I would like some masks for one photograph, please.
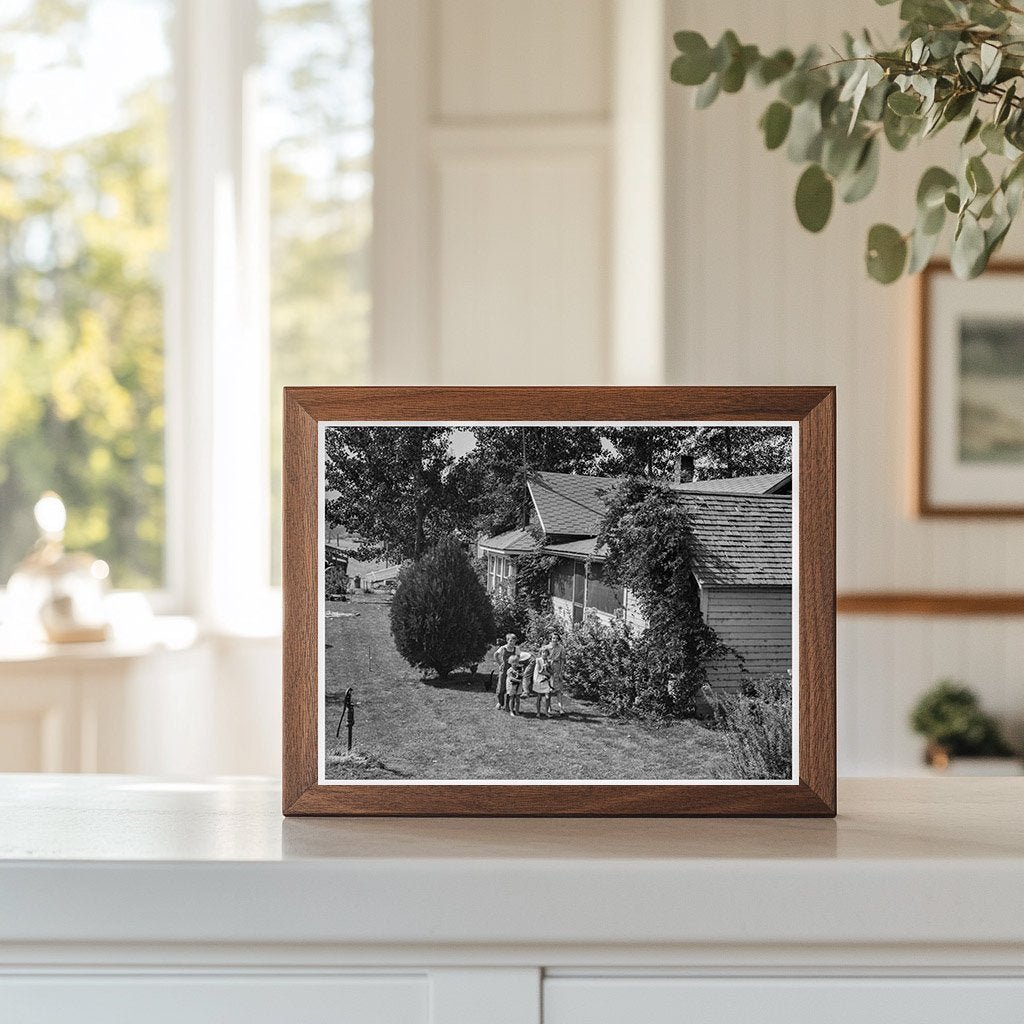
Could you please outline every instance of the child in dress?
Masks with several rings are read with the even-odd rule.
[[[551,706],[551,669],[546,647],[540,651],[535,659],[533,677],[533,694],[536,698],[536,712],[538,717],[549,715]]]

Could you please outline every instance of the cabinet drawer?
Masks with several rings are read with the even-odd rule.
[[[625,1021],[642,1021],[646,1024],[735,1024],[740,1021],[749,1024],[863,1024],[867,1021],[897,1021],[901,1024],[963,1024],[967,1021],[983,1021],[987,1024],[1020,1024],[1024,1019],[1024,979],[987,979],[813,978],[787,979],[741,978],[670,978],[646,977],[588,978],[549,976],[544,985],[544,1024],[621,1024]]]
[[[72,1021],[76,1024],[110,1024],[114,1021],[144,1021],[148,1024],[320,1024],[328,1019],[333,1024],[426,1024],[429,1012],[429,993],[426,975],[267,976],[243,975],[95,975],[85,976],[52,975],[8,976],[0,978],[0,1021],[22,1024],[53,1024],[57,1021]]]

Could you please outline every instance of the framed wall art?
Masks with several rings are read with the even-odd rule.
[[[991,263],[982,277],[969,281],[957,280],[946,263],[933,263],[921,274],[919,286],[917,385],[918,396],[915,489],[915,509],[920,516],[1024,516],[1024,263]]]
[[[284,407],[284,813],[290,815],[763,815],[830,816],[835,814],[835,396],[832,388],[366,388],[286,388]]]

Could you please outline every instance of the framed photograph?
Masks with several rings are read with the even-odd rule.
[[[982,277],[969,281],[958,281],[946,263],[933,263],[921,274],[919,305],[916,509],[921,516],[1024,516],[1024,263],[992,263]]]
[[[284,814],[293,815],[665,816],[669,815],[826,816],[835,815],[835,399],[833,388],[366,388],[285,388],[284,415]]]

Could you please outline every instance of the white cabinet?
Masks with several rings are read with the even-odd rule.
[[[1020,1024],[1024,1019],[1024,779],[955,778],[841,781],[838,820],[609,820],[281,819],[279,788],[257,779],[170,780],[136,777],[27,775],[0,778],[0,1023],[144,1021],[148,1024],[350,1024],[889,1024]]]
[[[661,978],[643,977],[589,978],[552,977],[544,984],[544,1024],[620,1024],[637,1020],[648,1024],[738,1024],[864,1024],[877,1021],[904,1024],[962,1024],[971,1020],[990,1024],[1019,1024],[1024,1018],[1024,978],[937,978],[913,979],[886,976],[871,978],[822,977],[800,978]]]
[[[148,1024],[317,1024],[328,1020],[333,1024],[426,1024],[429,1020],[429,985],[425,974],[410,976],[346,976],[320,977],[249,975],[116,975],[29,977],[0,980],[0,1020],[28,1024],[53,1024],[60,1021],[88,1024],[139,1021]]]

